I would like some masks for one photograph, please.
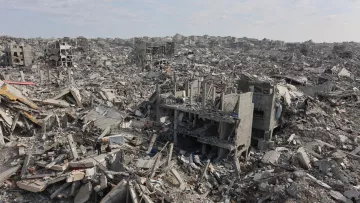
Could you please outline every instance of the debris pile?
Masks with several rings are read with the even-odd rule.
[[[301,43],[288,43],[266,39],[260,40],[246,38],[176,35],[171,38],[141,38],[147,43],[171,45],[171,54],[164,54],[157,45],[151,47],[151,58],[146,58],[146,64],[141,63],[133,44],[136,39],[87,39],[82,37],[57,39],[22,39],[5,36],[0,37],[0,49],[13,41],[31,46],[34,56],[33,65],[17,67],[0,67],[0,189],[0,202],[34,202],[38,201],[87,202],[308,202],[360,202],[359,166],[360,153],[359,81],[360,47],[358,43],[318,44],[310,41]],[[232,146],[225,150],[213,146],[222,144],[216,136],[223,131],[233,135],[234,128],[222,123],[220,128],[213,128],[214,123],[223,122],[225,118],[230,124],[247,120],[235,110],[240,108],[234,95],[244,94],[249,88],[252,92],[254,109],[247,109],[254,118],[252,124],[252,144],[248,149]],[[47,63],[45,49],[55,41],[63,41],[72,47],[71,65],[57,66]],[[257,130],[256,122],[267,125],[267,117],[263,111],[269,102],[272,106],[270,121],[274,127],[268,133],[263,129]],[[159,117],[157,106],[168,106]],[[181,107],[185,112],[176,113],[168,109]],[[251,88],[241,86],[240,80],[246,80]],[[270,101],[263,101],[266,95],[274,95]],[[198,141],[212,144],[198,146]],[[229,136],[224,142],[231,142],[233,137]],[[224,97],[232,101],[226,103]]]

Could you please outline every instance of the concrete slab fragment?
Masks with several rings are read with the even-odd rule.
[[[282,153],[273,150],[272,151],[268,151],[264,156],[262,159],[262,162],[265,163],[270,163],[274,164],[277,163],[278,160],[281,154]]]
[[[65,108],[70,107],[70,104],[63,100],[47,99],[45,100],[43,100],[42,103],[55,106],[61,107]]]
[[[123,180],[117,184],[101,201],[101,203],[111,203],[126,202],[127,188],[127,181],[125,180]]]
[[[17,181],[16,183],[19,188],[25,190],[36,193],[37,192],[41,192],[45,190],[47,186],[47,182],[43,180],[39,179],[35,180],[25,180]]]
[[[92,186],[91,182],[89,182],[87,183],[81,187],[79,191],[75,197],[74,200],[74,202],[79,203],[84,203],[88,201],[92,192]]]
[[[335,199],[340,202],[345,203],[352,203],[352,201],[348,199],[339,192],[337,191],[331,190],[329,193],[331,197]]]
[[[176,169],[172,168],[171,170],[172,174],[173,174],[180,184],[179,188],[182,190],[184,190],[186,185],[186,184]]]
[[[311,168],[310,159],[305,150],[303,147],[300,147],[297,151],[297,156],[299,160],[301,166],[305,169],[309,169]]]
[[[68,177],[67,176],[66,182],[73,182],[81,180],[85,177],[85,172],[81,171],[72,171]]]
[[[78,155],[77,151],[76,144],[73,139],[73,137],[70,133],[69,135],[67,135],[68,142],[70,146],[72,155],[74,160],[77,160],[78,159]]]
[[[0,173],[0,184],[4,181],[6,180],[19,170],[22,167],[19,165],[17,166],[15,166],[4,171],[5,172]]]
[[[152,168],[152,167],[154,164],[155,160],[151,159],[150,160],[138,159],[136,163],[136,167],[141,168],[147,169]]]
[[[80,161],[78,162],[70,162],[69,165],[71,168],[91,168],[95,166],[94,162],[92,161],[88,162]]]

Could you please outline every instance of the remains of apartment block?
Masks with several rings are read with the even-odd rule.
[[[175,49],[175,44],[173,41],[169,42],[163,42],[159,43],[149,42],[140,38],[135,38],[134,45],[134,51],[140,61],[142,65],[147,65],[151,63],[153,59],[159,59],[166,56],[170,56],[174,55]]]
[[[260,141],[261,142],[265,141],[266,142],[272,140],[273,131],[279,124],[279,117],[281,113],[281,104],[275,99],[277,98],[276,93],[277,95],[276,87],[268,82],[258,81],[253,81],[244,79],[238,80],[238,90],[241,92],[246,92],[250,91],[253,92],[254,113],[253,114],[252,139],[255,145]]]
[[[33,60],[31,48],[30,46],[23,45],[19,45],[15,43],[11,43],[7,45],[4,51],[5,53],[3,59],[3,61],[4,65],[9,66],[27,66],[31,65]]]
[[[153,95],[152,102],[156,102],[156,115],[158,123],[166,123],[167,118],[171,118],[173,125],[172,138],[175,144],[194,150],[201,149],[202,154],[209,154],[218,160],[222,158],[231,151],[236,151],[240,156],[242,152],[247,151],[251,141],[251,131],[253,120],[253,110],[254,106],[252,102],[253,93],[249,92],[238,94],[235,93],[227,94],[221,91],[217,91],[216,86],[205,81],[196,80],[186,81],[180,90],[176,83],[173,92],[161,93],[159,86],[156,91],[156,96]]]
[[[49,64],[53,66],[64,66],[69,67],[73,65],[73,61],[72,46],[67,43],[68,42],[61,41],[57,41],[54,43],[50,44],[46,50],[45,51],[45,55]]]

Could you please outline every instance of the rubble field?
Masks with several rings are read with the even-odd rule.
[[[360,91],[360,44],[355,42],[333,43],[315,43],[311,41],[299,43],[290,43],[266,39],[260,40],[248,38],[202,36],[183,36],[178,34],[171,37],[149,37],[126,39],[87,39],[83,37],[55,39],[0,37],[0,54],[7,60],[8,52],[2,52],[9,43],[22,44],[31,47],[31,65],[4,65],[0,67],[0,202],[73,202],[77,203],[94,202],[108,203],[123,202],[131,203],[182,202],[256,202],[353,203],[360,202]],[[234,109],[241,109],[240,96],[232,96],[234,102],[225,103],[226,99],[231,99],[229,95],[244,95],[239,81],[250,81],[254,83],[269,84],[275,87],[274,91],[266,94],[275,94],[273,118],[277,124],[271,131],[271,136],[254,140],[254,126],[252,134],[237,134],[231,126],[251,119],[253,127],[262,113],[255,109],[241,108],[250,112],[249,117],[242,117]],[[251,145],[238,146],[231,136],[227,140],[217,137],[225,131],[232,135],[251,138]],[[49,44],[63,42],[58,51],[45,51]],[[252,96],[260,91],[255,86],[248,95]],[[220,129],[213,127],[218,121]],[[142,41],[147,48],[140,48]],[[162,111],[159,107],[172,109]]]

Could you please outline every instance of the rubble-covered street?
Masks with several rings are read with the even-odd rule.
[[[360,47],[359,43],[315,43],[311,41],[300,43],[245,38],[201,36],[177,36],[166,37],[119,39],[103,38],[89,39],[83,37],[54,39],[0,37],[0,193],[0,202],[55,202],[96,203],[217,202],[229,203],[242,202],[265,203],[269,202],[350,203],[360,202]]]

